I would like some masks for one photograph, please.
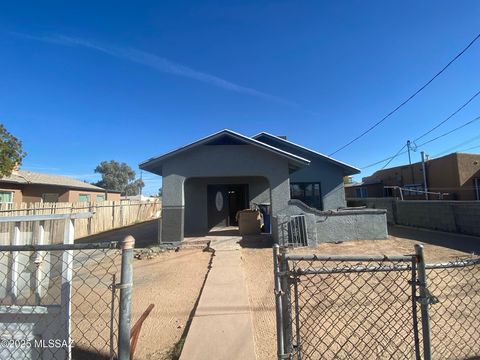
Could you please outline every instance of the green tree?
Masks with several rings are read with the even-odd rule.
[[[127,185],[124,190],[123,195],[130,196],[132,196],[140,194],[141,190],[144,186],[144,184],[143,180],[139,179],[137,179]]]
[[[102,178],[99,182],[95,183],[95,185],[102,187],[108,190],[120,191],[122,195],[132,196],[133,195],[138,195],[144,186],[144,182],[140,179],[135,179],[136,175],[134,170],[127,164],[123,162],[121,163],[114,160],[109,161],[103,161],[94,169],[95,173],[101,174]]]
[[[0,177],[7,176],[11,175],[12,171],[17,167],[21,165],[22,161],[26,154],[23,150],[21,141],[19,140],[7,131],[3,124],[0,124]]]
[[[351,176],[346,176],[343,178],[344,184],[349,184],[353,183],[353,180]]]

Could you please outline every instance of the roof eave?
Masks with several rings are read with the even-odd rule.
[[[20,186],[37,185],[43,186],[47,186],[60,187],[75,190],[81,190],[97,192],[103,192],[108,191],[108,190],[98,187],[93,188],[91,187],[85,187],[78,185],[77,187],[76,185],[58,184],[47,183],[33,182],[8,180],[0,179],[0,183],[17,184]]]
[[[158,165],[156,168],[154,164],[161,164],[161,162],[178,154],[181,152],[186,151],[194,147],[199,146],[220,136],[227,134],[255,146],[269,150],[281,156],[288,158],[288,160],[301,166],[309,165],[310,161],[309,160],[274,147],[256,140],[227,129],[223,130],[203,138],[160,156],[151,158],[139,164],[139,168],[157,174],[161,176],[162,170],[158,171]]]
[[[287,140],[284,139],[266,132],[261,132],[251,137],[254,139],[256,139],[262,136],[265,136],[275,140],[277,140],[299,148],[303,150],[311,153],[317,156],[319,156],[330,162],[334,164],[342,167],[348,171],[343,172],[345,176],[359,174],[361,171],[361,169],[355,167],[330,157],[330,156],[323,154]]]

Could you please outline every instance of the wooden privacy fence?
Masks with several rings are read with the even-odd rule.
[[[92,217],[83,219],[75,219],[75,239],[109,230],[114,229],[157,218],[160,216],[161,203],[158,199],[157,201],[114,201],[92,202],[62,203],[32,203],[10,204],[0,204],[0,216],[16,216],[39,215],[62,214],[71,214],[87,212],[95,213]],[[47,222],[45,230],[54,233],[63,231],[63,224],[59,225],[62,229],[56,229],[58,223],[52,222]],[[0,223],[0,239],[2,234],[12,233],[13,229],[9,229],[14,225],[7,223]],[[22,232],[31,233],[34,229],[27,228],[33,226],[31,223],[22,223]],[[55,243],[63,241],[60,237]]]

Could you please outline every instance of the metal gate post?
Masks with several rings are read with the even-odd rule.
[[[423,245],[416,244],[415,247],[415,251],[417,259],[418,267],[417,265],[418,273],[419,298],[421,309],[422,330],[423,340],[423,345],[424,360],[431,360],[431,351],[430,332],[429,309],[429,303],[430,299],[429,294],[427,287],[427,281],[423,248]]]
[[[119,325],[118,348],[118,356],[119,360],[130,360],[130,350],[131,306],[133,279],[133,270],[132,265],[135,240],[132,236],[127,236],[122,242],[121,246],[122,250],[121,275],[121,283],[115,287],[120,288],[119,313]]]
[[[292,338],[292,318],[291,314],[290,293],[290,288],[288,272],[288,266],[286,256],[287,248],[283,247],[280,250],[281,260],[280,264],[282,297],[281,298],[282,302],[283,322],[284,349],[284,353],[287,357],[292,353],[293,349]]]
[[[276,306],[276,316],[277,338],[277,355],[278,359],[284,359],[284,335],[283,331],[284,327],[283,311],[282,306],[282,292],[280,272],[279,261],[279,245],[274,243],[273,250],[274,279],[274,287]]]
[[[412,309],[412,317],[414,338],[415,356],[415,360],[422,360],[420,350],[420,343],[418,329],[418,323],[417,300],[417,258],[416,256],[412,258],[411,281],[411,287]]]

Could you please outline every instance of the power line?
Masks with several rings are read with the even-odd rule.
[[[369,168],[382,163],[391,159],[392,159],[397,156],[403,154],[407,152],[403,152],[401,153],[397,153],[397,154],[386,158],[375,162],[365,166],[361,167],[362,170]]]
[[[462,110],[472,101],[479,95],[480,95],[480,91],[476,92],[471,98],[449,116],[445,119],[426,132],[421,135],[414,140],[414,142],[418,141],[419,140],[432,132],[449,120],[459,112]]]
[[[473,101],[479,94],[480,96],[480,91],[476,93],[457,109],[451,114],[446,118],[429,130],[418,137],[413,141],[414,143],[420,139],[424,137],[436,129],[449,120],[454,116],[457,114]],[[389,160],[387,164],[382,167],[382,169],[384,168],[396,157],[403,154],[401,150],[392,156],[374,163],[367,166],[366,168],[376,165],[385,161]]]
[[[480,116],[477,117],[453,129],[434,138],[423,143],[419,145],[415,145],[418,147],[421,147],[434,141],[446,136],[471,124],[479,120],[480,118]]]
[[[331,156],[344,149],[361,138],[368,133],[374,129],[405,105],[423,90],[439,76],[452,64],[460,57],[480,38],[480,34],[479,34],[459,53],[428,81],[410,96],[399,105],[391,111],[381,119],[364,131],[359,135],[353,139],[330,154],[328,155]]]
[[[480,145],[478,145],[465,149],[462,150],[464,151],[468,151],[476,148],[480,148]]]
[[[462,141],[462,142],[455,145],[434,155],[435,158],[447,153],[449,153],[454,150],[470,143],[480,138],[480,135],[477,135],[465,141]],[[467,150],[471,149],[469,148],[470,149],[465,149]]]
[[[407,145],[403,145],[401,149],[394,155],[391,158],[390,156],[390,160],[381,168],[382,170],[388,166],[391,162],[392,161],[398,156]]]
[[[422,143],[418,145],[416,145],[416,149],[424,146],[425,145],[444,137],[469,125],[479,120],[480,120],[480,116],[477,117],[453,129],[434,138]],[[390,161],[386,164],[388,164],[394,159],[400,155],[407,153],[407,151],[401,151],[405,148],[405,144],[396,154],[392,156],[376,162],[363,167],[360,169],[366,169],[379,164],[386,161]],[[383,169],[385,166],[381,168]]]

